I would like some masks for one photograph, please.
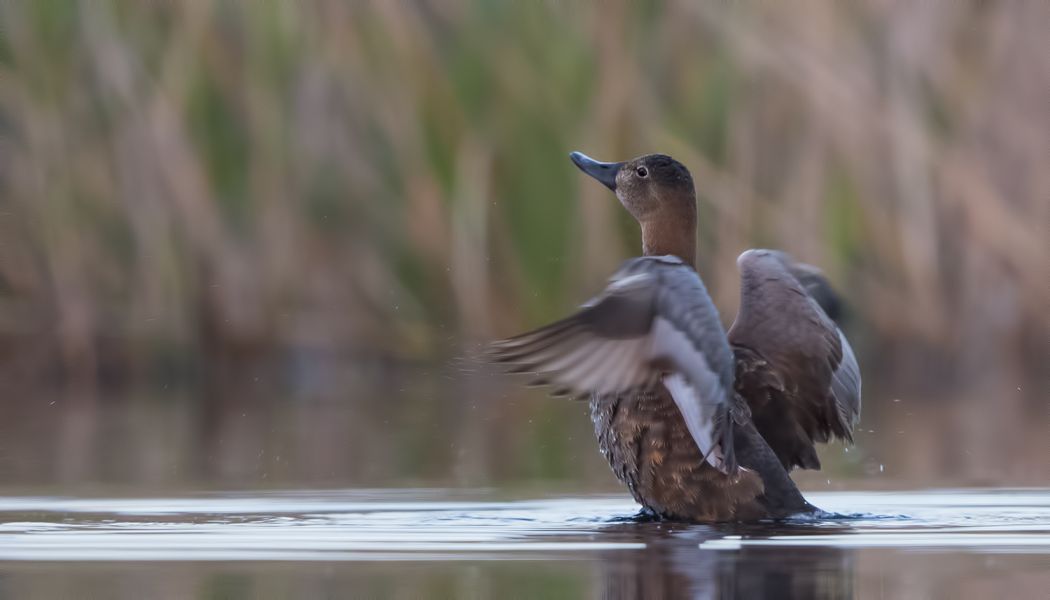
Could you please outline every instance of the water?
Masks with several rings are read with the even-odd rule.
[[[263,492],[146,498],[59,497],[34,496],[0,497],[0,596],[4,597],[227,598],[286,597],[636,597],[748,597],[776,593],[781,597],[962,598],[1043,598],[1050,587],[1050,489],[951,490],[912,492],[829,492],[808,494],[816,504],[849,517],[744,525],[692,525],[635,521],[636,505],[618,495],[507,501],[486,490],[371,490]]]
[[[85,393],[5,387],[0,408],[0,600],[11,598],[405,598],[791,597],[804,598],[1047,598],[1050,579],[1050,490],[1017,487],[1047,485],[1046,435],[1050,422],[1044,396],[1019,383],[935,397],[872,375],[855,446],[823,445],[821,472],[796,471],[793,476],[817,505],[855,518],[741,526],[680,525],[633,521],[635,507],[598,452],[586,406],[521,388],[514,382],[460,377],[455,370],[324,364],[310,359],[292,377],[275,368],[242,369],[236,382]]]

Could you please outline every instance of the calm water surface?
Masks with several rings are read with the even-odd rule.
[[[829,492],[808,494],[816,504],[849,517],[748,525],[705,526],[635,521],[636,505],[620,496],[505,500],[485,490],[406,489],[272,492],[141,498],[19,496],[0,498],[0,597],[233,598],[304,597],[757,597],[986,598],[1046,598],[1050,585],[1050,489],[947,490],[914,492]]]
[[[241,380],[212,386],[133,389],[94,394],[5,387],[0,405],[0,598],[523,598],[666,597],[733,598],[1050,598],[1050,463],[1046,459],[1046,396],[1022,382],[931,397],[873,376],[855,446],[828,445],[821,449],[822,471],[794,474],[816,505],[853,517],[743,526],[702,526],[634,521],[635,507],[598,452],[586,406],[521,388],[514,382],[462,376],[458,370],[339,366],[327,370],[308,359],[291,375],[272,369],[239,369]],[[935,487],[943,491],[863,492],[842,490],[922,490]]]

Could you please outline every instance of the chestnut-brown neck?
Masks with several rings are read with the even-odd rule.
[[[673,255],[678,257],[691,266],[695,268],[696,243],[696,216],[694,207],[693,211],[675,215],[663,214],[657,215],[640,223],[642,236],[643,253],[648,256]]]

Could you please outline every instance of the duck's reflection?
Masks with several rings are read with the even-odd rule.
[[[608,533],[646,542],[646,548],[634,551],[609,553],[603,557],[601,598],[801,598],[852,598],[854,559],[851,551],[832,547],[786,547],[742,545],[739,549],[717,549],[701,548],[702,542],[720,539],[739,532],[720,528],[652,523],[624,523],[611,526]],[[757,532],[739,531],[745,535]]]

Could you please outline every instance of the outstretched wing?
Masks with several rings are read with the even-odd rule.
[[[799,282],[804,290],[813,298],[828,317],[838,325],[844,317],[844,310],[842,301],[820,269],[805,263],[795,262],[785,255],[784,259],[789,265],[789,271]]]
[[[729,396],[732,392],[733,358],[714,307],[697,273],[675,257],[645,257],[628,261],[611,280],[607,288],[572,316],[532,332],[491,344],[491,359],[512,366],[511,372],[536,374],[538,383],[555,386],[556,393],[578,396],[622,393],[663,384],[671,394],[693,439],[710,464],[730,474],[736,469],[729,419]]]
[[[793,262],[783,253],[765,250],[748,250],[737,260],[741,276],[741,309],[728,335],[736,360],[736,389],[749,404],[755,426],[788,470],[795,466],[817,469],[821,467],[813,444],[836,437],[851,442],[853,426],[859,419],[861,400],[861,378],[855,357],[847,339],[795,275],[815,268]]]

